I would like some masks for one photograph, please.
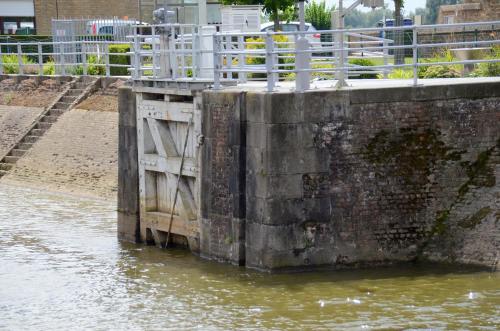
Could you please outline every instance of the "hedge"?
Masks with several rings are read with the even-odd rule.
[[[126,54],[130,52],[130,45],[116,44],[109,46],[109,53],[119,53],[124,55],[109,55],[110,71],[111,76],[129,76],[128,67],[117,67],[112,65],[130,65],[131,63],[130,54]]]

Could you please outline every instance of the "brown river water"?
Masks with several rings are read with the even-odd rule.
[[[282,274],[267,274],[202,260],[183,250],[159,250],[155,248],[121,243],[116,240],[116,206],[113,202],[86,200],[73,197],[39,192],[0,184],[0,330],[67,330],[305,330],[500,330],[500,274],[463,268],[446,268],[442,266],[413,266],[368,270]]]

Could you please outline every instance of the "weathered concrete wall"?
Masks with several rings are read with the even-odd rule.
[[[226,254],[234,249],[233,243],[245,240],[245,265],[261,269],[328,265],[338,267],[385,264],[422,258],[436,261],[470,263],[493,267],[497,264],[500,246],[499,213],[499,193],[500,83],[336,91],[315,91],[303,93],[281,93],[209,92],[204,94],[205,127],[204,162],[211,167],[202,173],[207,198],[202,209],[203,223],[213,247],[208,254],[231,260]],[[245,211],[238,210],[243,188],[245,193]],[[245,223],[245,231],[239,231],[235,241],[234,228]],[[243,159],[245,170],[245,183],[241,177]]]
[[[204,102],[205,108],[203,112],[202,131],[204,138],[203,149],[201,161],[201,212],[200,235],[200,253],[203,257],[232,262],[230,263],[244,265],[245,257],[245,170],[246,145],[244,103],[244,93],[221,93],[207,92],[204,96]]]
[[[118,180],[120,184],[118,187],[118,238],[125,241],[136,242],[140,242],[140,230],[139,215],[140,211],[139,202],[138,153],[136,107],[136,99],[135,94],[130,87],[123,87],[119,89],[119,138],[118,161]]]
[[[0,131],[1,135],[0,140],[0,159],[13,148],[18,141],[24,136],[37,117],[41,114],[44,109],[42,108],[28,107],[0,106]]]
[[[52,190],[68,192],[73,194],[110,199],[116,199],[117,188],[118,116],[117,112],[100,112],[80,110],[71,110],[61,116],[58,120],[16,165],[2,181]]]

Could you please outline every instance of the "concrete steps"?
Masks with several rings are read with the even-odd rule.
[[[26,136],[21,140],[21,144],[22,143],[34,144],[39,138],[39,136],[28,135]]]
[[[11,154],[8,156],[12,156],[21,157],[26,154],[27,150],[17,149],[13,149],[10,153]]]
[[[12,169],[14,165],[11,163],[0,162],[0,170],[4,171],[8,171]]]
[[[14,156],[5,156],[3,160],[4,164],[5,163],[15,164],[18,161],[20,157]]]
[[[51,123],[55,123],[57,120],[59,116],[47,115],[45,115],[41,120],[42,122]]]
[[[70,110],[71,105],[85,92],[88,87],[94,84],[98,80],[92,80],[82,81],[85,79],[81,78],[79,80],[73,81],[71,87],[49,110],[45,111],[29,132],[10,150],[4,158],[0,160],[0,177],[5,176],[14,166],[17,161],[27,153],[30,149],[51,127],[53,123],[57,122],[58,118],[67,111]]]
[[[32,146],[34,144],[30,143],[24,143],[23,142],[19,143],[16,147],[19,149],[28,151],[26,150],[29,150]]]

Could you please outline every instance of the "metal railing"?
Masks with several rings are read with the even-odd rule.
[[[332,30],[313,32],[246,33],[219,33],[214,36],[214,88],[219,89],[224,81],[229,80],[247,81],[248,77],[258,78],[267,82],[267,91],[273,91],[281,80],[295,80],[297,91],[307,89],[311,79],[331,79],[343,87],[345,78],[357,76],[387,77],[389,73],[396,69],[408,70],[414,85],[418,84],[419,68],[434,66],[472,66],[479,63],[500,63],[500,58],[492,58],[488,57],[489,48],[500,44],[500,21],[494,22],[466,23],[459,24],[393,27],[341,30]],[[432,49],[437,52],[444,49],[451,50],[462,49],[465,56],[459,60],[445,58],[429,61],[419,57],[424,50]],[[451,40],[455,31],[482,29],[489,32],[484,40]],[[412,37],[410,45],[395,45],[391,39],[376,37],[381,34],[406,32],[411,32]],[[450,34],[450,40],[438,42],[419,42],[419,36],[426,33],[436,33],[444,31]],[[409,49],[413,52],[411,58],[407,58],[404,63],[395,64],[389,53]],[[299,39],[311,40],[315,33],[332,36],[333,42],[321,42],[297,43]],[[467,58],[467,50],[473,50],[483,49],[480,58]],[[377,60],[375,65],[367,66],[352,60],[362,58]],[[351,37],[360,38],[353,42]]]
[[[134,34],[128,37],[128,42],[105,41],[70,41],[54,43],[43,42],[11,43],[0,43],[0,72],[46,74],[48,67],[55,66],[57,74],[96,74],[104,76],[114,75],[117,71],[124,75],[129,75],[136,79],[162,79],[212,82],[215,89],[221,88],[226,82],[242,84],[252,80],[265,82],[268,91],[272,91],[285,81],[294,82],[297,90],[301,91],[309,88],[312,80],[330,80],[338,86],[343,86],[346,79],[363,78],[390,78],[397,70],[405,72],[405,76],[417,85],[422,69],[432,66],[452,66],[466,72],[472,70],[479,63],[497,64],[500,60],[490,55],[492,47],[500,47],[500,21],[472,23],[335,30],[308,32],[231,32],[217,33],[214,26],[203,27],[181,24],[134,26]],[[431,60],[424,58],[424,54],[435,53],[444,50],[455,51],[455,58],[435,58]],[[395,45],[391,37],[402,32],[411,35],[410,44]],[[395,53],[405,50],[412,55],[402,63],[394,63]],[[131,50],[125,53],[110,51],[111,45],[129,45]],[[468,30],[475,38],[467,39],[463,38]],[[365,60],[370,60],[372,65],[368,66]]]
[[[130,74],[132,59],[131,46],[130,42],[102,41],[67,41],[65,42],[34,42],[0,43],[0,74],[24,74],[47,75],[70,75],[129,76]],[[113,46],[126,45],[124,52],[119,52],[113,51]]]

